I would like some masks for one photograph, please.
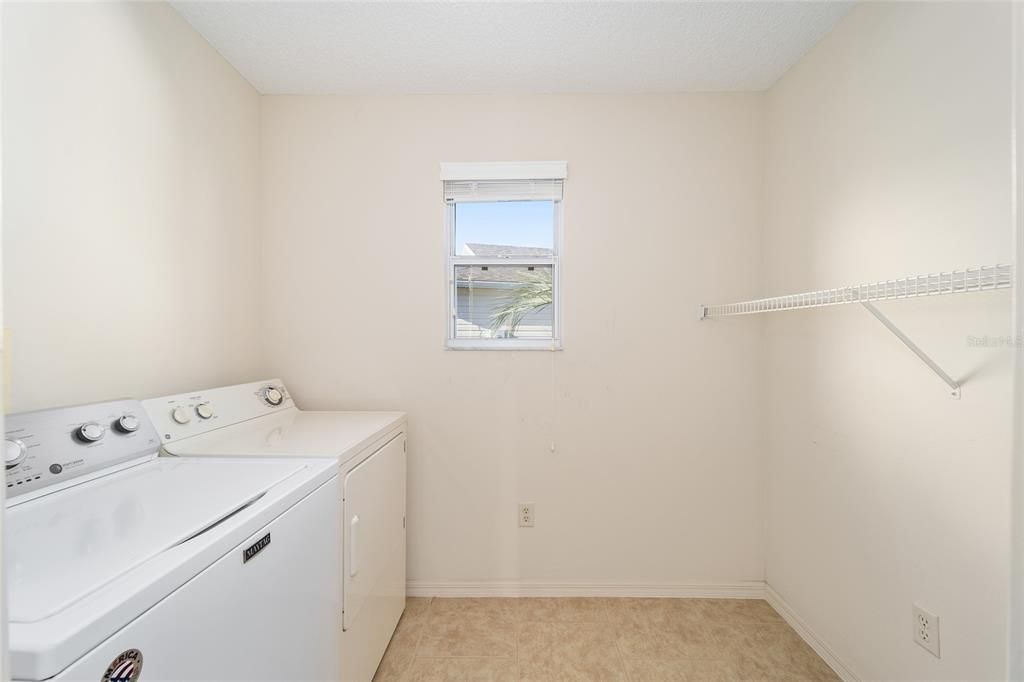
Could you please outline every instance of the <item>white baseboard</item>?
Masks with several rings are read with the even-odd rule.
[[[650,597],[713,598],[764,599],[766,585],[761,581],[746,581],[727,583],[632,584],[628,583],[577,583],[514,581],[461,582],[451,581],[439,582],[411,580],[407,582],[407,595],[417,597]]]
[[[805,641],[833,670],[845,682],[860,682],[860,678],[847,666],[826,641],[819,637],[810,627],[792,608],[778,592],[769,585],[765,585],[765,598],[768,602]]]

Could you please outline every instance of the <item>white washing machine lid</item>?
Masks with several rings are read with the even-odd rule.
[[[338,473],[336,463],[322,460],[157,459],[8,509],[5,524],[9,595],[11,672],[13,679],[40,680],[52,677],[153,606]]]
[[[170,454],[181,456],[284,457],[335,457],[342,463],[405,423],[406,415],[402,412],[370,411],[307,411],[289,408],[282,411],[227,426],[198,435],[164,443],[164,450]]]
[[[173,459],[154,459],[128,470],[11,508],[6,517],[6,546],[10,622],[29,623],[49,618],[161,552],[179,544],[261,496],[267,489],[303,468],[291,462],[261,460],[253,462]]]

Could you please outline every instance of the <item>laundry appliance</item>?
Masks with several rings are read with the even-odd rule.
[[[370,682],[406,605],[406,415],[401,412],[345,411],[315,411],[299,409],[281,380],[273,379],[238,385],[195,391],[143,401],[144,406],[157,429],[166,455],[182,457],[241,458],[321,458],[332,461],[339,470],[341,566],[337,580],[343,605],[337,625],[338,645],[341,652],[341,679],[347,682]]]
[[[7,504],[5,526],[11,674],[15,680],[75,680],[127,682],[138,680],[232,680],[337,679],[341,669],[333,628],[341,606],[338,583],[338,503],[340,484],[336,466],[322,459],[160,458],[160,437],[137,400],[115,401],[7,415],[5,450]]]

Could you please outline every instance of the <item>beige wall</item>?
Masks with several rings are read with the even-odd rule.
[[[301,405],[314,408],[401,409],[410,412],[409,576],[412,581],[597,582],[622,585],[762,580],[763,574],[757,337],[723,325],[697,325],[696,305],[710,297],[750,296],[758,287],[762,97],[755,95],[609,96],[543,96],[265,97],[261,113],[266,317],[263,330],[272,372],[285,378]],[[445,302],[440,161],[551,160],[569,162],[564,205],[564,347],[562,352],[461,352],[444,350]],[[536,528],[517,528],[516,503],[536,503]]]
[[[7,680],[9,675],[7,622],[8,618],[5,562],[0,561],[0,680]],[[0,158],[2,158],[3,146],[2,122],[3,118],[3,80],[0,76]],[[2,212],[3,200],[3,167],[0,163],[0,237],[3,233],[3,216]],[[0,368],[6,366],[7,351],[2,336],[0,336]],[[6,380],[0,376],[0,406],[5,400]],[[3,34],[3,19],[5,12],[4,7],[0,4],[0,38]],[[0,504],[5,506],[6,486],[0,486]],[[3,514],[0,514],[0,542],[4,536]],[[2,326],[3,314],[3,301],[0,295],[0,326]],[[0,48],[0,74],[2,74],[3,60],[3,52]],[[3,410],[0,408],[0,426],[4,422]],[[2,271],[2,259],[0,259],[0,271]]]
[[[8,411],[127,396],[148,396],[249,379],[259,374],[257,202],[259,96],[170,6],[147,3],[53,5],[5,3],[3,32],[4,300],[12,370]]]
[[[767,95],[260,97],[164,4],[4,5],[3,48],[4,311],[13,363],[10,409],[162,393],[280,374],[306,408],[403,409],[410,413],[409,577],[415,582],[601,583],[604,588],[767,580],[859,676],[868,679],[999,678],[1003,673],[1008,558],[1010,402],[1009,351],[968,346],[968,337],[1010,333],[1009,296],[1002,293],[886,304],[885,311],[966,386],[960,402],[866,312],[853,306],[697,324],[696,305],[1011,259],[1008,5],[861,4]],[[566,159],[563,352],[454,352],[444,350],[445,301],[439,161]],[[911,642],[910,607],[915,601],[942,617],[943,659],[938,662]],[[516,528],[515,505],[536,503],[537,527]]]
[[[853,306],[770,315],[766,415],[769,429],[767,580],[862,679],[1002,679],[1005,661],[1011,413],[1010,350],[970,347],[968,336],[1007,335],[1011,328],[1009,292],[884,304],[883,311],[964,385],[962,401],[950,400],[944,384],[864,310]],[[1009,4],[867,3],[860,5],[768,94],[767,109],[765,269],[767,292],[780,293],[1012,260],[1010,124],[1010,8]],[[941,661],[912,643],[911,604],[916,602],[941,617]],[[746,325],[738,320],[732,332],[745,333]]]

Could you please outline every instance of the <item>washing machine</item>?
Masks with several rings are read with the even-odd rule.
[[[342,604],[337,626],[338,645],[341,653],[341,679],[347,682],[370,682],[405,607],[406,572],[406,415],[401,412],[348,411],[316,411],[299,409],[282,380],[272,379],[251,383],[194,391],[142,401],[145,409],[157,429],[165,455],[173,457],[252,458],[323,458],[334,462],[339,471],[340,551],[338,582]]]
[[[11,672],[14,680],[75,680],[125,682],[140,680],[322,680],[340,677],[340,658],[334,633],[341,602],[336,576],[339,569],[338,500],[340,485],[337,466],[322,459],[160,458],[160,437],[137,400],[113,401],[6,416],[6,560]]]

